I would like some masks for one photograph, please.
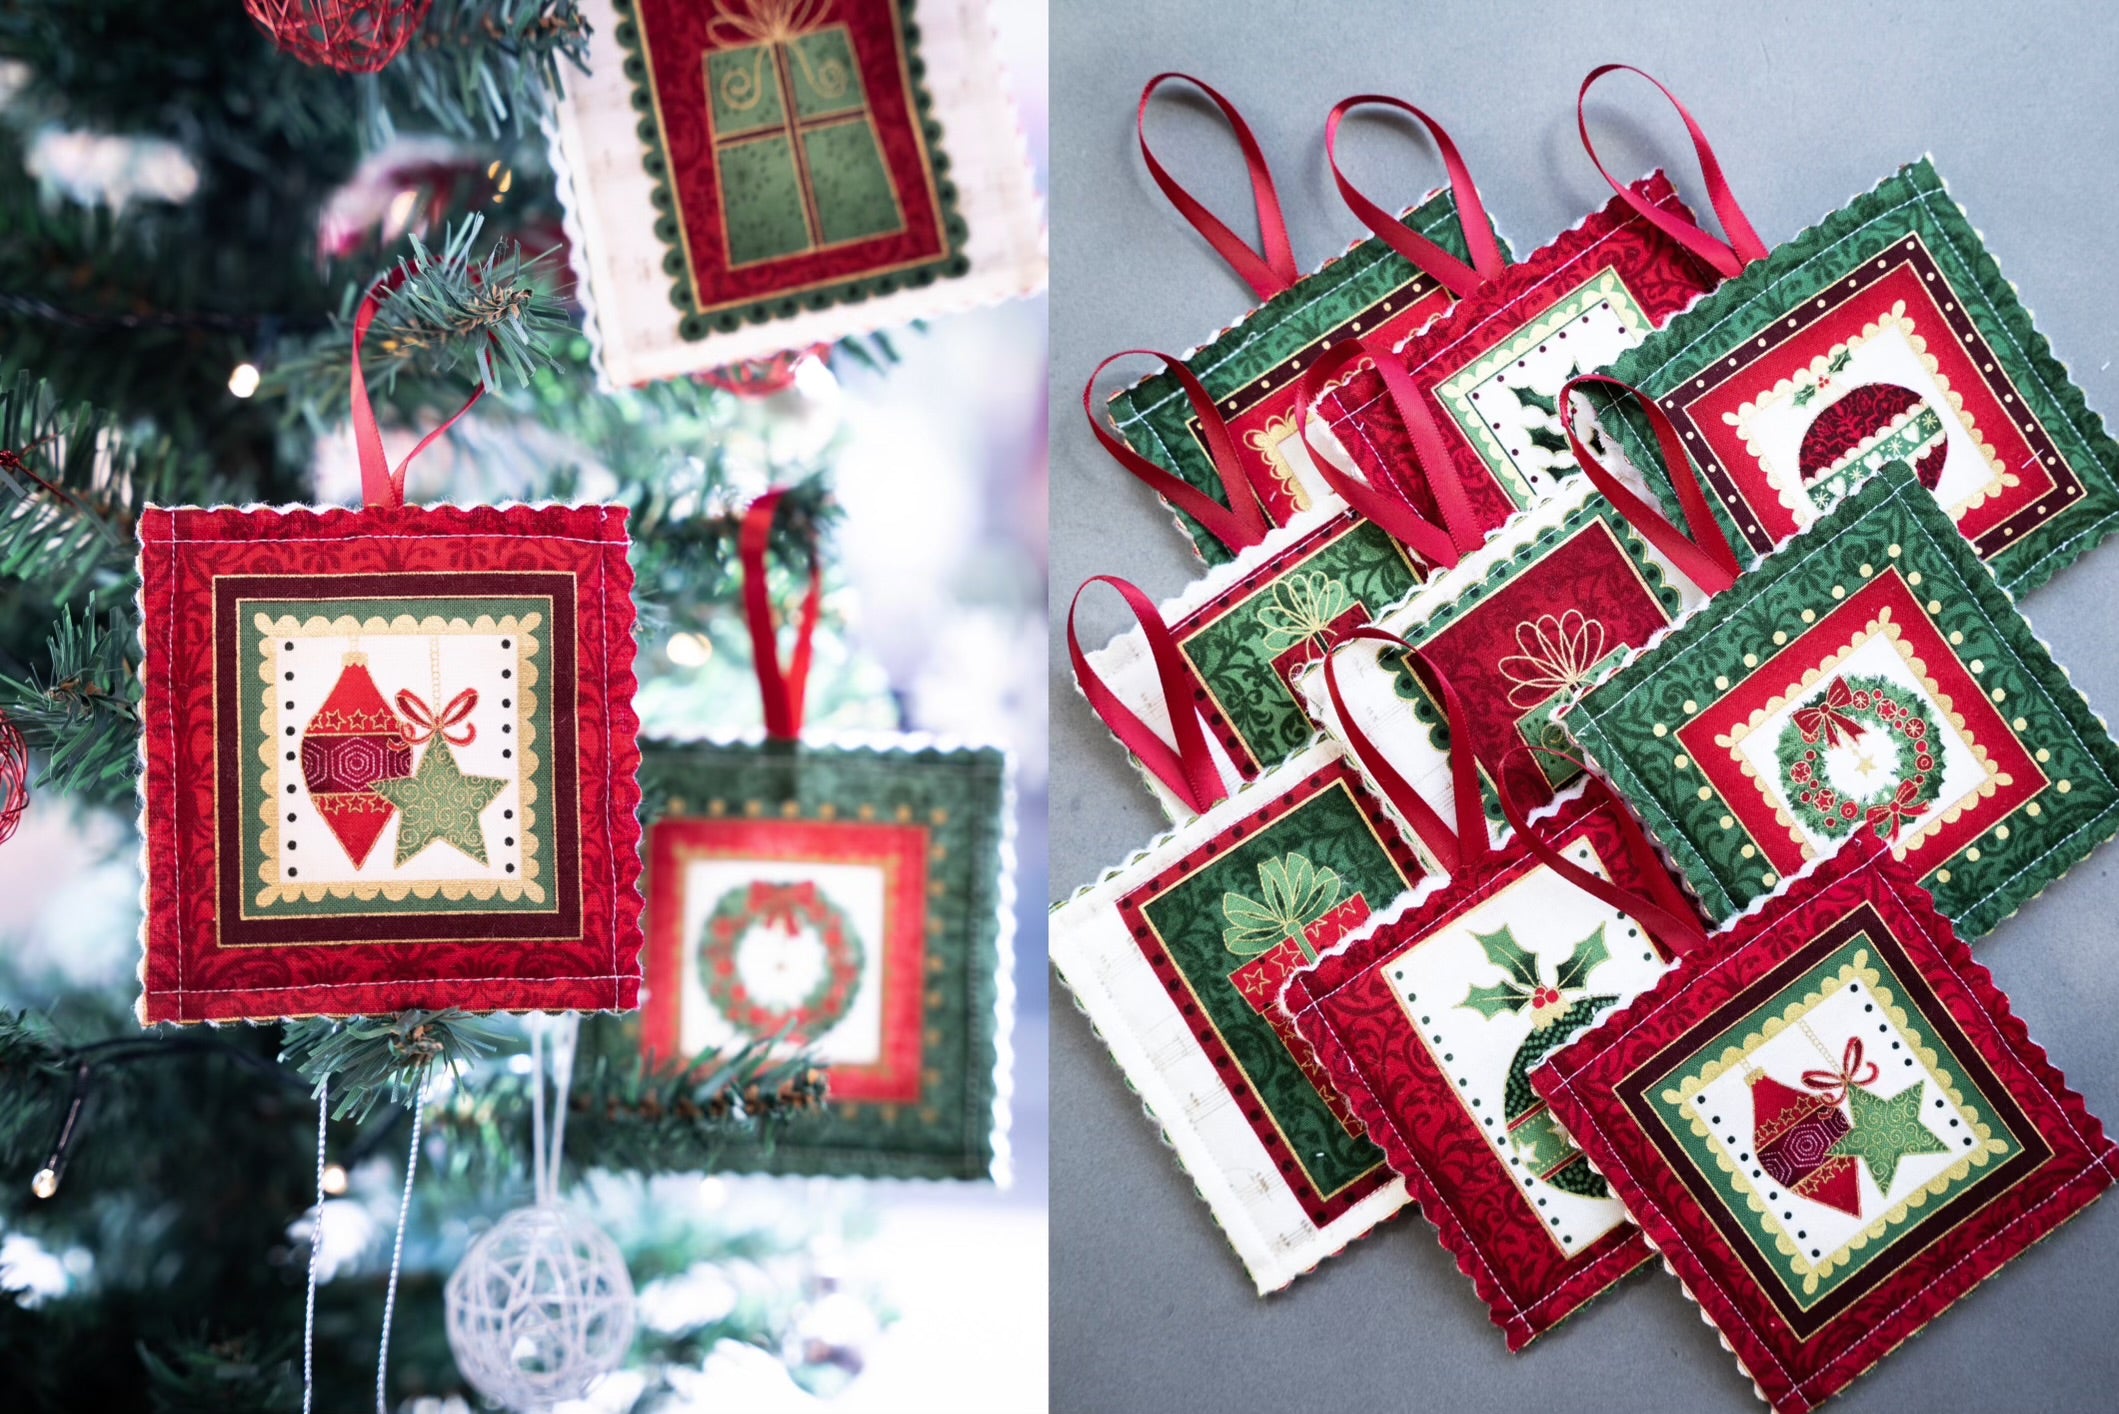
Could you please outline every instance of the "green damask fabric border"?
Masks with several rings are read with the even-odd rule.
[[[2036,817],[2021,808],[2005,816],[2010,835],[2002,840],[1991,827],[1950,859],[1915,858],[1938,907],[1968,940],[1981,937],[2119,830],[2119,747],[1940,506],[1902,463],[1891,463],[1828,512],[1584,695],[1559,723],[1641,815],[1714,922],[1725,921],[1777,886],[1760,859],[1742,857],[1749,835],[1718,823],[1727,811],[1719,792],[1702,801],[1697,771],[1672,769],[1675,732],[1696,714],[1681,707],[1689,699],[1702,709],[1723,695],[1715,677],[1742,680],[1746,651],[1773,652],[1772,633],[1799,630],[1801,609],[1830,610],[1830,586],[1865,584],[1858,567],[1893,565],[1924,576],[1919,592],[1941,606],[1929,616],[1962,660],[1982,660],[1981,687],[2006,692],[2005,716],[2025,718],[2025,745],[2050,751],[2042,771],[2070,788],[2041,792]]]
[[[925,820],[939,807],[948,818],[931,832],[945,852],[930,874],[947,878],[942,897],[929,896],[930,916],[941,915],[943,927],[927,937],[927,957],[943,965],[922,978],[923,993],[940,990],[945,1006],[923,1005],[923,1029],[942,1038],[926,1046],[926,1068],[939,1078],[922,1096],[940,1118],[928,1125],[907,1105],[894,1121],[866,1102],[850,1117],[828,1105],[822,1115],[793,1122],[769,1144],[731,1141],[717,1163],[725,1171],[804,1175],[976,1179],[988,1177],[994,1153],[1003,846],[1006,835],[1006,758],[997,748],[809,746],[748,742],[642,742],[643,821],[651,826],[675,800],[757,800],[795,803],[810,821],[819,805],[830,804],[847,820],[868,804],[885,820],[902,804]]]
[[[1993,557],[1992,566],[2004,589],[2027,594],[2119,529],[2119,446],[2072,379],[1927,157],[1923,156],[1778,248],[1612,363],[1610,374],[1662,398],[1874,255],[1910,234],[1919,234],[2023,399],[2085,486],[2080,501]],[[1645,419],[1628,404],[1613,412],[1601,404],[1598,411],[1674,517],[1680,512]],[[1734,540],[1737,526],[1717,497],[1709,499]]]
[[[1227,397],[1419,276],[1421,272],[1380,239],[1371,235],[1192,351],[1183,361],[1217,401]],[[1179,383],[1164,371],[1133,384],[1110,399],[1112,421],[1130,446],[1191,485],[1226,503],[1217,473],[1189,430],[1191,409]],[[1404,222],[1461,259],[1469,258],[1453,196],[1447,189],[1402,212]],[[1172,512],[1209,565],[1234,558],[1203,526],[1173,507]],[[1513,260],[1508,244],[1495,232],[1504,260]]]
[[[619,19],[613,34],[624,50],[623,71],[632,84],[631,105],[641,116],[636,130],[644,145],[642,163],[653,182],[652,201],[657,213],[653,230],[665,249],[663,269],[672,278],[671,301],[681,312],[678,335],[689,342],[740,329],[745,323],[761,324],[844,303],[853,303],[966,275],[971,265],[963,252],[969,227],[958,211],[957,188],[949,176],[949,162],[919,53],[919,31],[914,16],[915,0],[897,0],[911,90],[934,181],[947,255],[921,265],[703,313],[698,307],[679,229],[679,207],[669,173],[669,163],[653,99],[634,0],[611,0]]]

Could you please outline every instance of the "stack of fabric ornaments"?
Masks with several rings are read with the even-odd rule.
[[[1093,653],[1068,634],[1078,685],[1169,811],[1174,827],[1054,910],[1051,955],[1263,1294],[1284,1286],[1407,1204],[1417,1204],[1516,1350],[1658,1254],[1776,1410],[1813,1408],[2103,1191],[2119,1157],[1970,948],[2119,829],[2119,748],[2014,604],[2112,532],[2119,453],[1925,158],[1776,248],[1761,241],[1684,106],[1719,237],[1653,172],[1546,245],[1518,256],[1495,237],[1466,164],[1437,123],[1399,100],[1359,96],[1330,111],[1325,150],[1348,108],[1388,103],[1426,125],[1451,185],[1394,216],[1332,170],[1373,237],[1306,275],[1295,266],[1264,155],[1230,101],[1209,89],[1248,161],[1263,237],[1255,250],[1187,194],[1149,152],[1144,123],[1161,75],[1142,94],[1142,151],[1151,175],[1260,302],[1164,371],[1086,409],[1105,448],[1168,503],[1213,569],[1164,604],[1108,574],[1139,625]]]

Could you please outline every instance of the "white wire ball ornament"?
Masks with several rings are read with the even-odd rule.
[[[472,1244],[445,1286],[446,1334],[460,1372],[479,1392],[513,1410],[535,1410],[582,1396],[595,1379],[621,1365],[631,1345],[635,1322],[633,1286],[620,1250],[592,1220],[549,1202],[511,1211]]]

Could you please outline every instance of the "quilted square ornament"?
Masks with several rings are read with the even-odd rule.
[[[1042,222],[1025,145],[984,0],[590,0],[581,9],[591,33],[586,75],[571,75],[555,116],[552,145],[574,265],[604,373],[626,385],[706,369],[1019,297],[1043,287],[1046,263]]]
[[[1813,522],[1865,475],[1888,460],[1905,461],[2011,593],[2034,589],[2111,533],[2119,521],[2119,452],[1928,159],[1912,163],[1779,248],[1613,364],[1612,373],[1661,400],[1682,428],[1731,530],[1759,552]],[[1610,429],[1629,450],[1641,444],[1638,431],[1622,420]]]
[[[1913,469],[1895,460],[1584,695],[1558,719],[1662,842],[1710,918],[1726,920],[1816,859],[1867,833],[1887,838],[1966,939],[1979,938],[2119,829],[2119,747]]]
[[[755,1044],[808,1052],[827,1071],[829,1103],[822,1115],[775,1136],[770,1146],[732,1143],[718,1161],[731,1171],[968,1179],[1007,1177],[1008,1026],[1012,1015],[1012,850],[1005,757],[995,749],[947,747],[909,738],[854,744],[722,741],[648,744],[641,772],[652,818],[647,831],[647,994],[642,1011],[642,1046],[652,1057],[685,1059]]]
[[[1275,1002],[1286,978],[1421,881],[1430,872],[1333,743],[1318,742],[1156,840],[1052,911],[1050,957],[1206,1202],[1262,1295],[1284,1286],[1385,1219],[1404,1202],[1404,1189]]]
[[[1554,717],[1576,694],[1707,596],[1586,477],[1570,477],[1554,494],[1508,522],[1477,553],[1436,574],[1377,618],[1374,627],[1423,651],[1465,699],[1473,757],[1489,772],[1520,747],[1567,747]],[[1334,654],[1330,684],[1320,658],[1306,664],[1294,681],[1310,715],[1331,735],[1345,741],[1350,722],[1434,810],[1450,815],[1452,740],[1441,703],[1397,643],[1373,639],[1349,642]],[[1540,772],[1521,772],[1514,785],[1526,803],[1541,804],[1579,773],[1562,757],[1543,756]],[[1489,801],[1486,816],[1497,831],[1505,829],[1497,804]]]
[[[1489,846],[1484,827],[1453,835],[1429,819],[1423,832],[1451,862],[1447,883],[1403,899],[1291,977],[1279,1004],[1485,1302],[1513,1351],[1553,1326],[1647,1258],[1648,1251],[1603,1182],[1553,1122],[1527,1077],[1545,1055],[1654,982],[1702,934],[1681,893],[1622,804],[1596,783],[1582,783],[1528,819],[1508,800],[1516,831],[1500,848]],[[1422,658],[1461,741],[1468,703]],[[1452,761],[1458,791],[1477,791],[1468,753]]]
[[[469,509],[372,505],[364,511],[152,508],[141,519],[143,829],[146,870],[142,1023],[251,1020],[457,1006],[470,1010],[631,1010],[638,1002],[640,941],[631,580],[622,507]]]
[[[1768,1403],[1781,1414],[1802,1414],[1832,1396],[2006,1263],[2049,1235],[2112,1184],[2119,1153],[1898,856],[1866,835],[1680,961],[1653,987],[1530,1073],[1533,1087],[1682,1283]]]
[[[1233,105],[1214,90],[1187,75],[1164,74],[1150,81],[1141,98],[1140,143],[1151,177],[1252,290],[1260,304],[1181,359],[1232,429],[1243,480],[1258,485],[1270,525],[1283,527],[1306,513],[1340,509],[1338,493],[1319,473],[1301,432],[1300,393],[1303,377],[1328,350],[1357,345],[1387,349],[1505,268],[1508,257],[1447,134],[1428,124],[1450,168],[1451,185],[1393,217],[1378,207],[1369,220],[1379,233],[1304,275],[1295,266],[1269,169],[1255,139]],[[1198,87],[1228,118],[1248,163],[1262,231],[1261,249],[1253,251],[1185,192],[1156,160],[1145,136],[1145,114],[1155,90],[1174,78]],[[1220,495],[1224,479],[1208,431],[1181,378],[1167,371],[1138,381],[1110,399],[1110,417],[1131,448],[1204,496]],[[1217,565],[1239,553],[1181,498],[1170,497],[1170,508],[1204,560]]]
[[[1635,346],[1741,266],[1741,255],[1700,233],[1668,180],[1659,171],[1627,186],[1612,182],[1616,195],[1610,203],[1471,294],[1393,349],[1375,349],[1370,363],[1342,380],[1319,401],[1318,416],[1330,435],[1321,452],[1376,485],[1388,484],[1418,467],[1430,483],[1448,468],[1478,523],[1489,528],[1554,490],[1575,468],[1559,398],[1569,379],[1598,370]],[[1675,97],[1662,90],[1684,118],[1694,138],[1715,208],[1739,248],[1757,243],[1701,131]],[[1593,449],[1609,457],[1599,433],[1591,432]],[[1415,501],[1424,510],[1432,504],[1432,490]],[[1586,91],[1608,68],[1589,75]]]

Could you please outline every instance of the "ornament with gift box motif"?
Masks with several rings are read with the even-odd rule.
[[[408,1008],[629,1010],[638,1004],[640,940],[631,578],[623,507],[430,508],[403,505],[403,467],[390,469],[357,371],[353,398],[366,504],[360,509],[149,508],[138,521],[145,659],[141,713],[147,875],[141,1020],[189,1022],[391,1012]],[[372,294],[355,326],[363,334],[380,298]]]
[[[649,742],[642,777],[654,806],[648,828],[647,995],[640,1034],[644,1051],[663,1061],[763,1043],[777,1055],[804,1051],[826,1070],[829,1109],[765,1143],[730,1141],[716,1161],[729,1171],[973,1179],[1008,1175],[1006,1031],[1012,1015],[1010,831],[1004,754],[909,737],[837,742],[802,739],[801,718],[818,580],[803,604],[788,665],[778,658],[763,555],[779,492],[767,493],[746,512],[740,537],[744,592],[768,725],[765,738]]]
[[[553,152],[574,260],[601,368],[620,385],[719,368],[1033,293],[1045,280],[1042,220],[1020,127],[983,0],[585,0],[581,11],[591,30],[585,74],[570,77],[555,117]]]
[[[1797,1414],[1816,1408],[2023,1251],[2048,1237],[2112,1184],[2119,1153],[1894,851],[1877,835],[1867,832],[1684,957],[1652,987],[1533,1070],[1531,1080],[1775,1411]],[[1931,494],[1909,474],[1905,484],[1932,506]]]

